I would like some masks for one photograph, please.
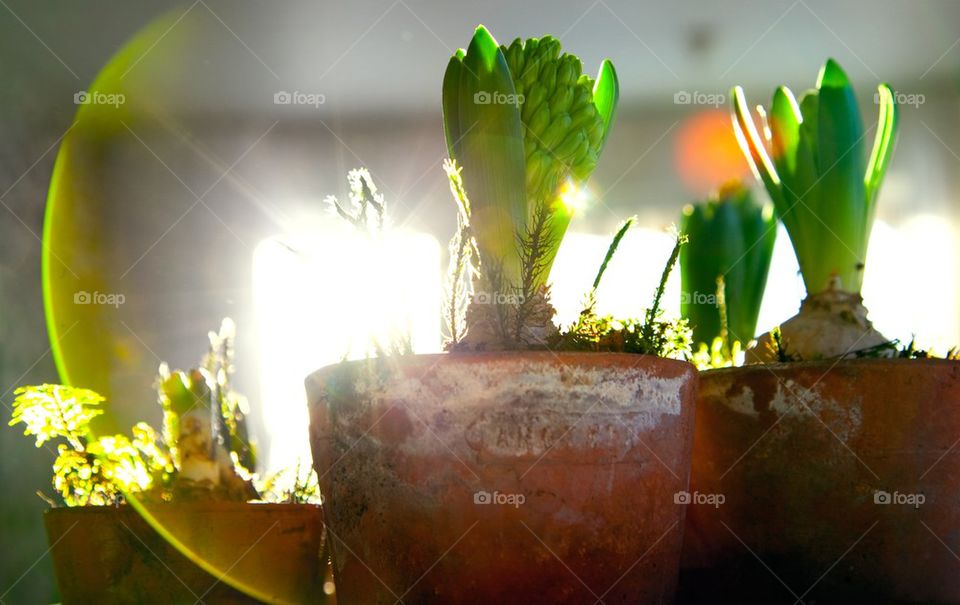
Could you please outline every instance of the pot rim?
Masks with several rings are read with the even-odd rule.
[[[580,357],[587,357],[594,361],[602,359],[613,360],[617,359],[628,362],[632,360],[639,364],[643,360],[669,367],[674,366],[678,374],[688,371],[695,377],[698,373],[696,368],[690,361],[662,357],[647,354],[616,352],[528,350],[530,351],[521,351],[445,352],[378,357],[356,360],[342,361],[322,367],[308,374],[304,382],[309,386],[311,382],[341,367],[354,367],[373,362],[409,362],[414,361],[440,363],[444,359],[468,363],[479,361],[519,359],[572,359]]]
[[[722,376],[735,373],[765,371],[777,374],[794,370],[824,370],[828,372],[834,369],[892,365],[948,368],[952,366],[960,367],[960,360],[954,360],[938,358],[922,358],[918,359],[896,358],[862,358],[858,359],[830,359],[748,364],[736,367],[707,369],[698,371],[701,376],[712,375]]]
[[[162,508],[167,510],[184,509],[189,513],[207,513],[230,514],[256,512],[262,512],[315,513],[322,512],[322,505],[305,503],[225,502],[211,501],[207,502],[173,502],[151,503],[147,505],[148,509]],[[83,514],[82,515],[139,513],[134,506],[126,503],[118,505],[59,506],[50,508],[43,511],[43,516],[54,515]]]

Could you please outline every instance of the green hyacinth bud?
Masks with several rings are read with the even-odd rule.
[[[507,58],[518,94],[522,94],[521,117],[524,127],[524,144],[527,160],[527,198],[534,204],[554,202],[559,187],[571,176],[579,182],[588,178],[596,164],[616,100],[604,105],[609,112],[606,118],[601,113],[601,107],[594,103],[594,80],[582,72],[582,63],[575,55],[561,54],[561,43],[550,35],[539,39],[517,40],[500,48]],[[615,75],[608,61],[601,69],[606,85],[605,96],[616,90]]]

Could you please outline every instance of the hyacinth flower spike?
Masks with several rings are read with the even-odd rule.
[[[502,339],[514,331],[514,338],[524,330],[525,315],[546,327],[552,311],[526,313],[520,307],[541,296],[548,281],[550,270],[575,209],[568,203],[569,193],[582,187],[595,168],[616,113],[619,86],[612,62],[604,60],[595,80],[582,73],[582,63],[576,56],[561,52],[560,41],[550,36],[513,41],[509,46],[499,46],[487,29],[480,25],[466,50],[458,50],[450,59],[443,81],[444,130],[450,158],[458,165],[469,207],[460,210],[469,215],[470,232],[479,256],[477,291],[514,294],[514,308],[505,312],[520,315],[493,331],[480,329],[484,338]]]

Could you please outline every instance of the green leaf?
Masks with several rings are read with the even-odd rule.
[[[710,343],[723,332],[719,302],[713,298],[717,291],[717,278],[723,277],[728,338],[745,344],[754,337],[760,305],[768,274],[776,235],[776,222],[771,208],[762,206],[755,201],[750,191],[735,181],[724,186],[715,198],[685,208],[681,220],[682,230],[690,239],[680,254],[682,300],[681,313],[691,324],[695,342]]]
[[[866,164],[863,126],[854,92],[846,75],[836,62],[831,59],[824,64],[818,83],[818,105],[817,116],[820,177],[817,186],[820,191],[818,206],[813,209],[825,224],[826,235],[819,245],[821,255],[825,248],[829,253],[830,263],[823,268],[838,276],[845,291],[859,291],[864,261],[869,233],[867,200],[864,179]],[[828,284],[813,284],[815,293]]]
[[[767,153],[763,143],[758,134],[742,88],[738,85],[731,92],[734,126],[735,133],[755,175],[763,182],[771,198],[777,203],[783,205],[783,196],[780,187],[780,180],[776,170]]]
[[[725,289],[729,328],[734,338],[743,342],[756,336],[756,326],[770,268],[777,235],[777,222],[773,209],[769,204],[761,205],[748,195],[740,203],[739,214],[741,218],[742,236],[746,250],[743,257],[731,270],[743,275],[740,287],[733,291],[727,282]]]
[[[679,259],[681,274],[681,317],[688,319],[692,329],[694,342],[709,342],[721,333],[721,321],[715,307],[701,304],[699,294],[711,295],[716,291],[716,278],[725,271],[718,266],[725,263],[727,254],[723,250],[729,247],[726,239],[719,240],[714,236],[731,237],[729,231],[711,228],[716,213],[715,208],[707,204],[697,204],[685,207],[680,222],[680,231],[689,237],[688,245],[681,249]],[[740,238],[732,238],[734,242]]]
[[[804,93],[800,101],[801,122],[797,147],[794,173],[783,185],[786,204],[782,206],[774,204],[778,215],[786,228],[794,249],[807,289],[822,287],[823,279],[815,268],[819,257],[818,241],[823,237],[823,225],[815,212],[820,203],[817,123],[818,97],[816,89]]]
[[[593,102],[604,123],[603,133],[599,147],[602,151],[616,115],[619,96],[619,81],[612,62],[608,59],[603,59],[593,89]]]
[[[819,96],[816,90],[809,90],[801,97],[800,106],[802,120],[799,131],[800,137],[797,148],[797,156],[795,171],[798,186],[804,187],[796,192],[798,196],[805,194],[809,189],[817,184],[820,173],[819,147],[818,142],[819,135],[818,128]]]
[[[442,108],[445,137],[449,155],[454,157],[454,143],[459,141],[462,135],[460,128],[459,105],[460,81],[460,75],[463,68],[462,61],[466,51],[459,48],[449,62],[444,76],[442,90]]]
[[[796,171],[796,151],[799,140],[800,123],[802,119],[796,99],[788,88],[781,86],[775,92],[768,121],[771,137],[773,160],[780,178],[784,181]]]
[[[769,126],[777,174],[773,172],[747,113],[741,90],[734,90],[734,122],[738,137],[758,177],[766,186],[792,241],[808,293],[812,295],[821,292],[837,278],[841,289],[853,293],[859,292],[862,283],[864,262],[875,208],[874,201],[888,164],[895,137],[897,118],[892,90],[881,84],[878,94],[880,112],[878,129],[869,163],[866,158],[863,127],[854,91],[846,74],[834,60],[828,59],[819,73],[816,89],[808,90],[797,104],[789,90],[781,87],[774,95]],[[779,189],[770,185],[779,176]]]
[[[62,438],[68,440],[75,449],[82,450],[84,441],[92,434],[91,423],[96,417],[104,413],[101,404],[105,401],[102,396],[91,390],[52,384],[22,387],[15,390],[16,399],[13,403],[13,413],[9,425],[24,424],[24,435],[35,435],[37,447],[54,438]]]
[[[877,195],[891,158],[898,125],[898,109],[892,89],[884,83],[878,86],[879,113],[877,131],[871,155],[866,172],[865,179],[867,202],[870,207],[872,217]]]
[[[479,26],[465,54],[457,53],[451,60],[444,83],[446,133],[451,154],[462,167],[462,178],[472,205],[472,227],[484,267],[501,267],[503,279],[508,283],[517,283],[520,273],[520,260],[516,245],[517,226],[525,225],[527,210],[523,133],[519,109],[513,103],[483,103],[481,100],[515,95],[513,80],[505,57],[494,39],[484,27]],[[460,67],[451,67],[454,61],[460,62]],[[458,90],[455,100],[453,90]]]
[[[615,254],[623,238],[636,220],[635,216],[624,221],[614,236],[610,244],[592,285],[592,290],[596,291],[607,268],[609,263]]]

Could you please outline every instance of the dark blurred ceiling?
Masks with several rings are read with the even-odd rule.
[[[593,71],[603,57],[611,57],[619,69],[626,104],[670,104],[676,91],[726,92],[732,84],[744,84],[766,94],[771,86],[784,82],[800,89],[811,85],[825,56],[835,56],[863,87],[884,79],[901,89],[954,78],[960,64],[960,2],[950,0],[842,2],[815,0],[669,2],[541,0],[525,2],[454,2],[438,0],[383,0],[356,2],[198,0],[179,3],[145,0],[136,2],[4,0],[0,9],[0,53],[6,85],[2,95],[17,95],[19,82],[48,80],[51,90],[83,88],[125,40],[152,19],[169,11],[176,23],[135,69],[148,70],[177,63],[169,101],[195,113],[309,112],[310,106],[273,106],[272,93],[279,90],[313,92],[327,97],[322,111],[342,114],[384,112],[388,101],[392,110],[435,110],[439,105],[439,86],[445,64],[452,49],[466,44],[476,23],[485,23],[502,43],[517,37],[553,33]]]

